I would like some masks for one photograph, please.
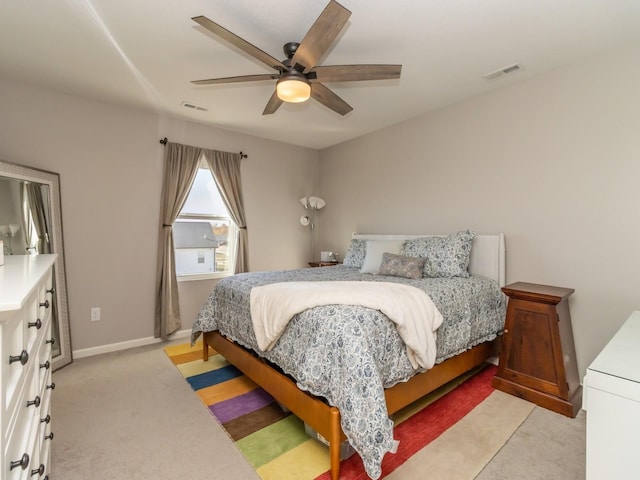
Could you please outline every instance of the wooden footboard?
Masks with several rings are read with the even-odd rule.
[[[332,480],[338,480],[340,471],[340,443],[347,439],[340,426],[340,414],[338,408],[330,406],[316,397],[299,389],[291,379],[275,369],[263,359],[222,336],[218,331],[203,333],[203,360],[208,360],[210,346],[288,409],[329,441],[330,475]],[[485,342],[437,365],[428,371],[415,376],[407,382],[400,383],[385,391],[387,406],[390,415],[394,413],[441,386],[482,363],[495,354],[495,342]]]

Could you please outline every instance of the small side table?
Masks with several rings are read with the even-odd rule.
[[[573,289],[519,282],[502,287],[503,292],[509,297],[504,331],[502,337],[498,370],[492,382],[493,387],[535,403],[540,406],[572,418],[576,415],[581,405],[582,389],[580,385],[568,301]]]
[[[333,261],[311,261],[313,262],[308,262],[309,266],[312,267],[317,267],[334,266],[339,264],[341,262]]]

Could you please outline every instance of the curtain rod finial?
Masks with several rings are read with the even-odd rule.
[[[241,159],[248,158],[248,155],[243,153],[242,151],[239,152]]]
[[[159,141],[161,145],[166,145],[168,141],[167,137],[165,137]]]

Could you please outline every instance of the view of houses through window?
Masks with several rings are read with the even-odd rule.
[[[180,214],[173,226],[173,232],[176,268],[176,274],[181,277],[194,276],[199,278],[203,275],[212,276],[233,272],[233,255],[236,229],[220,196],[217,186],[209,169],[201,166],[198,171],[190,192]]]

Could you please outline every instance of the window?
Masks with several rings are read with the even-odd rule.
[[[235,245],[237,228],[231,219],[222,199],[212,174],[205,162],[199,169],[184,206],[173,226],[173,232],[176,268],[176,273],[181,281],[217,277],[231,274],[234,270],[234,261]]]

